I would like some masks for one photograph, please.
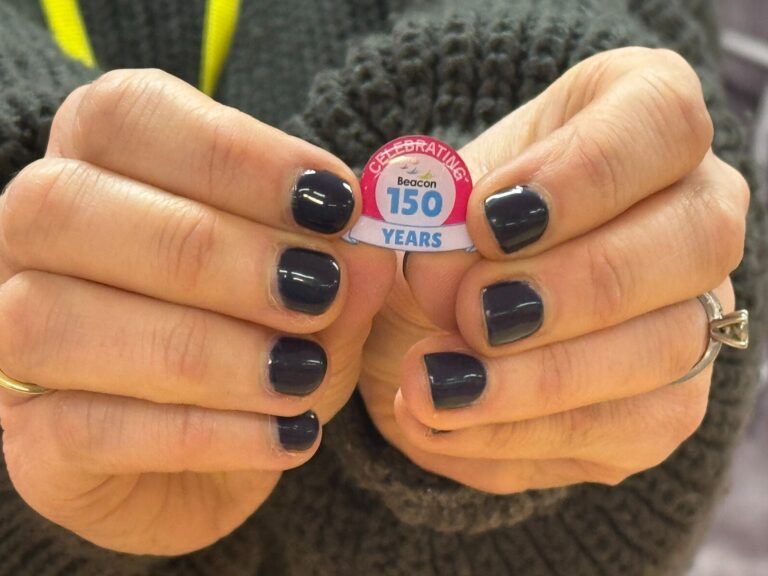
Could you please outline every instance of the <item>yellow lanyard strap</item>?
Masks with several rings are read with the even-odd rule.
[[[200,89],[208,95],[213,95],[225,62],[227,58],[231,44],[237,25],[240,8],[240,0],[207,0],[200,75]]]
[[[199,82],[199,88],[208,95],[213,95],[228,54],[237,25],[240,8],[240,0],[207,0],[206,5]],[[40,0],[49,27],[60,49],[67,55],[78,60],[89,69],[96,65],[95,59],[77,0]]]
[[[79,61],[88,68],[94,68],[96,63],[77,0],[41,0],[41,5],[50,29],[61,50],[67,55]]]

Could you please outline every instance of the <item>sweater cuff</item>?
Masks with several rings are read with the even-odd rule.
[[[346,475],[355,484],[375,494],[401,521],[411,525],[421,525],[440,532],[478,533],[521,522],[533,514],[543,514],[551,507],[566,497],[569,489],[556,489],[526,492],[513,495],[494,495],[473,489],[418,467],[382,437],[369,417],[360,393],[356,391],[347,405],[324,429],[324,441],[336,454]]]

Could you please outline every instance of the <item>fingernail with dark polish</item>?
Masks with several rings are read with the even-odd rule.
[[[542,197],[528,186],[516,186],[498,192],[486,199],[484,204],[486,217],[498,243],[503,252],[508,254],[518,250],[538,240],[546,230],[549,218],[548,208]]]
[[[330,172],[308,170],[300,176],[293,190],[291,203],[294,220],[300,225],[311,230],[326,234],[331,234],[341,231],[347,224],[354,210],[354,196],[351,186],[345,181]]]
[[[471,404],[481,396],[486,384],[486,372],[482,363],[472,356],[462,353],[444,352],[427,354],[423,358],[427,371],[433,403],[436,409],[460,408]]]
[[[289,337],[282,337],[276,342],[271,351],[268,363],[270,381],[273,388],[279,393],[297,396],[305,396],[314,391],[324,379],[327,367],[327,355],[321,346],[311,340]]]
[[[319,433],[320,427],[319,421],[316,414],[312,410],[298,416],[290,417],[276,417],[279,440],[285,450],[292,451],[301,451],[309,449],[314,443]]]
[[[284,305],[289,309],[312,315],[319,315],[326,311],[332,304],[337,294],[340,283],[340,269],[335,259],[327,254],[311,250],[296,248],[286,250],[281,256],[278,265],[278,290]]]
[[[482,299],[488,340],[492,347],[510,343],[524,338],[534,333],[541,327],[543,320],[543,303],[537,292],[527,282],[514,281],[510,282],[502,282],[486,287],[482,292]]]

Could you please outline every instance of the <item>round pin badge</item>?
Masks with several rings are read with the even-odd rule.
[[[468,168],[457,152],[445,143],[427,136],[412,135],[400,137],[387,143],[374,153],[366,165],[361,178],[362,216],[344,238],[351,242],[362,242],[396,250],[420,252],[435,252],[474,248],[466,227],[467,205],[472,188],[472,181]]]

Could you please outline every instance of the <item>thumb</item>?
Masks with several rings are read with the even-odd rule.
[[[454,251],[439,253],[408,252],[403,262],[403,273],[410,287],[415,300],[428,319],[437,326],[445,330],[454,331],[457,327],[455,310],[458,289],[465,272],[483,257],[477,252]],[[539,104],[534,100],[510,114],[458,151],[465,162],[475,183],[479,182],[487,174],[516,156],[530,144],[534,137],[535,111]],[[546,92],[538,98],[546,99]]]

